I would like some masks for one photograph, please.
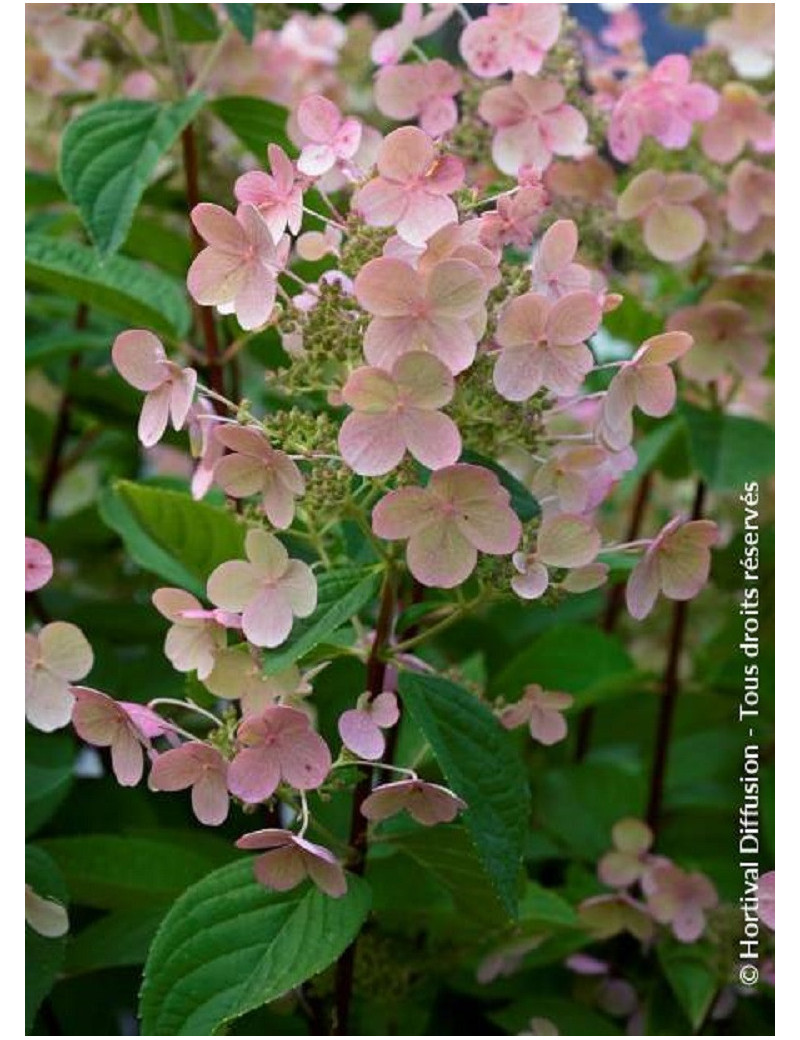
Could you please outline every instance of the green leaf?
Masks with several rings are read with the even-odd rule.
[[[676,417],[660,423],[651,431],[635,441],[637,461],[635,466],[622,477],[617,492],[619,498],[633,493],[640,480],[658,463],[660,458],[673,444],[683,432],[683,424],[680,418]]]
[[[658,948],[659,958],[666,977],[678,1001],[688,1018],[695,1032],[705,1019],[720,987],[716,974],[709,962],[709,953],[700,946],[689,947],[671,943],[667,945],[661,944]]]
[[[217,870],[185,892],[168,913],[154,941],[145,969],[140,1008],[143,1035],[220,1035],[228,1022],[277,998],[331,965],[357,936],[370,908],[370,888],[364,880],[349,874],[347,894],[334,900],[307,883],[284,894],[270,891],[255,882],[251,857]]]
[[[25,200],[26,208],[34,208],[64,201],[64,195],[57,178],[51,173],[30,169],[25,170]]]
[[[707,411],[684,402],[679,408],[688,432],[691,453],[694,463],[712,491],[739,491],[744,483],[769,476],[774,472],[774,430],[766,424],[755,419],[727,414],[720,411]]]
[[[118,967],[144,965],[149,948],[167,909],[165,903],[152,908],[141,907],[133,910],[114,911],[93,922],[72,939],[67,949],[66,969],[70,976]]]
[[[296,154],[296,149],[287,136],[286,129],[288,114],[286,109],[271,102],[248,96],[230,96],[214,100],[209,105],[210,110],[224,123],[250,152],[251,152],[263,163],[268,143],[279,144],[290,155]]]
[[[170,3],[170,8],[176,36],[181,41],[187,43],[201,43],[214,41],[219,34],[219,27],[212,8],[206,3]],[[142,20],[149,30],[159,37],[161,36],[161,27],[157,4],[138,4],[137,8]]]
[[[26,337],[25,348],[25,368],[47,363],[59,357],[93,351],[102,351],[109,352],[112,340],[108,334],[75,329],[75,330],[49,331]]]
[[[491,1019],[504,1029],[507,1035],[516,1035],[527,1029],[532,1018],[543,1018],[552,1022],[562,1036],[589,1036],[620,1035],[621,1030],[619,1026],[592,1008],[572,997],[550,996],[549,987],[543,991],[531,992],[491,1015]]]
[[[462,817],[483,865],[496,888],[501,901],[510,916],[516,917],[519,880],[524,842],[530,808],[530,795],[522,762],[510,737],[486,705],[457,685],[437,677],[402,671],[399,682],[399,692],[414,721],[430,744],[450,787],[468,804]]]
[[[66,733],[45,734],[27,727],[25,741],[25,794],[26,834],[32,834],[50,819],[69,792],[73,782],[73,767],[75,755],[75,745],[73,739]]]
[[[645,807],[645,786],[641,774],[615,765],[588,762],[547,770],[541,779],[536,806],[538,821],[551,834],[555,836],[579,859],[594,861],[611,848],[611,829],[619,819],[629,816],[641,818]]]
[[[457,826],[439,827],[428,830],[417,829],[395,835],[390,838],[390,844],[404,853],[441,883],[451,895],[456,910],[473,926],[481,931],[496,930],[506,922],[507,915],[477,854],[475,846],[464,828]]]
[[[316,611],[308,618],[295,621],[289,641],[283,649],[264,655],[264,670],[267,675],[273,675],[283,670],[309,652],[352,618],[376,596],[380,576],[372,569],[344,568],[321,574],[318,579],[318,601]]]
[[[603,693],[610,687],[625,689],[636,674],[633,663],[619,638],[584,624],[564,624],[546,632],[510,661],[491,684],[494,693],[517,699],[525,686],[535,682],[548,689],[560,690],[573,694],[579,707],[602,698]]]
[[[252,43],[255,30],[255,13],[254,4],[250,3],[229,3],[224,5],[227,13],[230,19],[240,33],[248,43]]]
[[[539,503],[525,486],[505,468],[493,460],[468,449],[462,452],[460,461],[483,467],[492,470],[509,493],[511,497],[510,504],[522,522],[527,522],[537,517],[540,513]]]
[[[82,905],[102,909],[134,909],[171,901],[188,887],[212,870],[236,856],[236,850],[222,839],[209,835],[186,832],[164,832],[155,836],[121,835],[86,835],[51,839],[41,843],[42,847],[56,862],[65,876],[73,901]]]
[[[188,332],[191,317],[183,285],[162,272],[121,256],[113,256],[101,262],[93,248],[76,242],[53,238],[39,234],[27,234],[26,239],[26,277],[29,281],[67,295],[131,324],[150,328],[169,337],[180,338]]]
[[[52,988],[63,967],[67,940],[66,936],[55,938],[46,938],[26,924],[25,935],[25,999],[26,1035],[32,1035],[33,1022],[39,1007]],[[35,846],[25,846],[25,880],[40,897],[54,899],[62,904],[67,905],[67,887],[56,864],[42,849]]]
[[[125,481],[117,481],[112,488],[105,491],[100,499],[100,513],[104,521],[121,536],[130,554],[139,565],[203,597],[208,576],[217,565],[228,560],[243,557],[246,529],[233,514],[177,491]]]
[[[159,160],[172,146],[181,132],[198,113],[204,102],[203,94],[195,94],[176,102],[166,103],[120,99],[94,104],[69,123],[62,138],[59,166],[61,180],[68,197],[76,207],[100,254],[105,257],[116,251],[125,241],[138,205]]]
[[[560,895],[534,881],[529,879],[526,884],[519,908],[521,922],[527,925],[531,924],[564,927],[579,927],[579,921],[576,913],[572,906]]]

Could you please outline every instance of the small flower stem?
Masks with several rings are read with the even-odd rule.
[[[474,20],[470,14],[465,5],[461,3],[457,3],[455,7],[465,24],[468,25]]]
[[[604,546],[600,549],[600,553],[621,552],[635,551],[650,545],[650,539],[638,539],[610,545]]]
[[[430,627],[425,629],[417,635],[396,645],[391,648],[394,654],[403,653],[415,647],[421,643],[440,634],[465,616],[479,601],[478,597],[455,609],[443,619]]]
[[[662,817],[663,797],[674,716],[680,689],[679,669],[687,625],[689,601],[679,601],[674,603],[668,653],[662,683],[662,692],[657,723],[654,758],[651,772],[649,797],[646,819],[657,840],[658,832]],[[691,520],[698,520],[702,515],[706,488],[702,480],[697,482]]]
[[[595,365],[592,371],[599,371],[618,368],[628,363],[626,359],[621,359],[613,361]]]
[[[629,541],[637,538],[645,515],[652,487],[652,473],[647,473],[641,478],[631,512],[626,537]],[[601,624],[602,631],[610,635],[615,629],[624,604],[624,582],[618,582],[608,590],[605,609]],[[579,762],[585,758],[589,750],[596,709],[591,706],[584,709],[578,718],[575,758]]]
[[[157,698],[148,702],[148,707],[155,710],[159,706],[172,706],[193,712],[204,717],[213,723],[216,727],[220,727],[224,724],[212,713],[190,701],[182,701],[177,699],[167,698]]]
[[[314,189],[317,193],[324,201],[337,221],[340,221],[343,227],[345,224],[345,218],[337,208],[324,190],[318,184],[314,185]]]
[[[333,769],[350,767],[356,765],[374,769],[382,769],[404,775],[416,780],[418,776],[415,770],[397,766],[378,760],[346,759],[334,763],[331,768]]]
[[[478,199],[461,207],[466,211],[478,208],[492,203],[504,198],[512,196],[520,190],[520,186],[516,184],[513,188],[502,191],[482,199]]]
[[[394,612],[394,577],[390,568],[385,574],[374,638],[367,662],[366,684],[372,700],[382,692],[387,664],[384,659],[384,652],[390,639]],[[371,790],[373,762],[368,768],[360,767],[362,775],[356,786],[353,797],[349,843],[355,855],[349,869],[359,876],[363,876],[366,864],[368,830],[367,821],[361,811],[361,806]],[[348,1028],[354,978],[356,939],[342,954],[337,964],[335,975],[335,1020],[331,1035],[349,1035]]]
[[[305,791],[301,789],[299,792],[301,801],[301,827],[298,833],[298,838],[303,838],[308,828],[310,817],[307,797]]]
[[[233,23],[229,22],[224,28],[216,41],[213,45],[193,82],[193,89],[198,92],[204,88],[227,42],[235,30]]]
[[[418,44],[412,42],[409,47],[409,50],[424,63],[426,64],[430,62],[430,58]]]
[[[302,207],[303,212],[321,221],[326,224],[336,228],[344,232],[348,232],[346,226],[338,221],[319,213],[304,204]]]

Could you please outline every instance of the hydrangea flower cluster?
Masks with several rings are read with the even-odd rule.
[[[106,749],[120,785],[136,786],[146,774],[152,792],[187,792],[198,822],[221,827],[235,807],[269,812],[276,824],[239,837],[236,847],[257,852],[253,869],[260,884],[286,892],[307,878],[331,899],[347,892],[347,861],[306,835],[318,836],[309,801],[368,778],[356,804],[365,828],[402,813],[424,827],[450,823],[471,806],[439,781],[392,762],[402,704],[395,669],[422,672],[432,666],[409,652],[426,638],[427,617],[399,627],[400,610],[424,604],[440,611],[445,625],[470,610],[505,597],[523,604],[551,604],[623,579],[630,618],[640,622],[655,610],[659,596],[681,603],[700,595],[721,535],[714,520],[661,510],[647,518],[650,534],[620,541],[608,508],[623,477],[636,469],[638,435],[675,410],[679,386],[695,401],[746,402],[743,382],[759,379],[769,360],[768,327],[737,296],[737,264],[758,260],[774,247],[774,123],[769,100],[753,83],[773,58],[758,26],[734,4],[731,16],[714,22],[708,39],[723,60],[725,78],[713,84],[682,54],[648,67],[635,12],[614,14],[601,47],[582,42],[561,4],[490,4],[486,15],[469,20],[461,5],[404,4],[400,23],[373,36],[370,49],[374,107],[337,88],[339,21],[294,14],[272,41],[276,53],[304,54],[301,89],[287,87],[286,147],[264,140],[265,169],[241,170],[223,201],[201,201],[190,212],[201,245],[185,276],[191,300],[218,326],[234,331],[231,352],[268,333],[282,345],[280,366],[264,371],[271,406],[261,414],[231,383],[205,384],[216,364],[190,345],[164,342],[142,327],[119,333],[110,354],[117,376],[144,395],[137,433],[146,450],[172,430],[189,433],[195,499],[218,496],[241,527],[241,554],[216,563],[200,591],[164,586],[152,594],[153,607],[168,623],[163,653],[177,672],[193,677],[204,697],[152,699],[147,705],[118,700],[85,684],[94,652],[76,625],[55,620],[26,636],[26,718],[45,732],[70,724],[85,744]],[[718,895],[706,877],[652,852],[653,834],[644,822],[621,820],[597,876],[612,891],[584,900],[580,922],[598,940],[626,931],[649,943],[657,925],[668,926],[679,943],[702,937]],[[347,652],[366,664],[367,682],[337,715],[338,748],[322,735],[312,694],[325,660],[279,661],[314,624],[325,580],[342,556],[335,525],[348,522],[383,589],[380,607]],[[622,358],[604,324],[635,290],[637,262],[679,267],[698,289]],[[507,730],[526,727],[542,754],[568,737],[572,694],[543,688],[535,673],[513,701],[490,704]],[[53,575],[53,560],[42,543],[26,538],[26,591],[35,594]],[[460,64],[427,56],[420,44],[450,21],[458,29]],[[634,1013],[628,992],[607,984],[602,999]],[[530,1033],[548,1035],[548,1025],[531,1023]]]

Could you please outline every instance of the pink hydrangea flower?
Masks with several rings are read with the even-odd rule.
[[[265,675],[259,656],[247,644],[223,649],[217,654],[212,672],[204,679],[204,684],[209,691],[221,699],[239,699],[243,716],[261,715],[265,709],[275,704],[282,703],[301,697],[311,692],[311,688],[294,665],[273,675]]]
[[[381,143],[377,157],[378,175],[361,188],[354,197],[353,206],[369,225],[379,227],[395,226],[398,234],[414,245],[423,245],[432,234],[445,225],[458,221],[456,205],[449,196],[464,183],[464,164],[454,156],[439,156],[432,140],[423,130],[409,125],[393,131]]]
[[[27,633],[25,639],[25,710],[28,721],[39,730],[50,732],[66,725],[70,720],[74,699],[73,683],[83,679],[90,671],[94,661],[92,649],[80,629],[71,623],[57,621],[44,626],[37,635]]]
[[[322,67],[335,67],[339,60],[339,54],[347,39],[347,31],[344,24],[335,18],[324,15],[313,15],[302,11],[293,14],[282,26],[278,38],[282,47],[289,51],[289,58],[286,67],[291,69],[295,64],[307,74],[313,76]],[[323,5],[328,10],[338,10],[343,4]],[[281,56],[286,60],[285,54]]]
[[[535,74],[540,70],[546,54],[555,44],[560,33],[561,9],[559,4],[542,3],[530,4],[490,4],[486,15],[470,22],[463,31],[459,43],[461,54],[471,72],[482,78],[495,78],[509,72]]]
[[[436,265],[446,260],[459,259],[472,263],[481,273],[488,292],[498,284],[501,278],[499,270],[501,255],[499,251],[488,248],[481,241],[481,226],[479,219],[472,219],[460,224],[447,224],[432,235],[421,252],[416,256],[401,256],[402,249],[418,251],[396,235],[384,247],[384,256],[396,255],[410,263],[424,276],[428,276]],[[484,324],[483,315],[480,311],[470,319],[477,336],[482,334]]]
[[[754,378],[761,374],[769,358],[770,347],[747,309],[739,303],[729,300],[707,300],[697,305],[679,309],[671,316],[667,324],[668,330],[683,330],[694,338],[692,348],[680,360],[680,369],[688,378],[701,383],[711,383],[734,371],[745,378]]]
[[[775,871],[769,871],[760,876],[758,886],[758,913],[760,918],[771,930],[775,932]]]
[[[324,781],[331,767],[331,755],[324,741],[312,728],[308,716],[295,708],[282,705],[274,705],[266,708],[260,716],[246,717],[239,725],[237,736],[241,749],[230,764],[228,775],[229,791],[249,804],[257,804],[271,797],[281,781],[299,790],[307,790],[319,787]]]
[[[529,248],[534,234],[546,207],[548,199],[547,193],[542,187],[524,187],[511,194],[500,197],[497,201],[495,209],[482,214],[480,218],[480,238],[482,243],[490,249],[498,249],[507,244],[523,249]]]
[[[492,88],[484,93],[480,101],[479,112],[482,119],[495,129],[492,147],[492,157],[499,170],[515,177],[523,166],[530,166],[540,174],[548,167],[554,154],[564,156],[579,156],[585,151],[588,128],[584,116],[573,106],[566,103],[564,88],[554,80],[534,78],[524,73],[517,73],[510,84]]]
[[[414,351],[427,351],[436,356],[455,375],[469,367],[474,359],[478,340],[485,325],[486,315],[484,306],[488,289],[481,272],[474,264],[462,259],[449,259],[433,265],[427,273],[418,272],[405,261],[382,257],[369,261],[360,271],[355,281],[355,295],[362,307],[373,316],[364,338],[365,357],[371,365],[390,370],[401,355]]]
[[[720,103],[717,113],[705,124],[701,139],[702,148],[708,157],[719,163],[729,163],[738,157],[748,144],[758,153],[772,153],[775,149],[775,121],[766,109],[766,101],[758,92],[745,84],[734,82],[725,85],[722,90]]]
[[[651,612],[659,592],[669,599],[681,601],[695,597],[707,582],[711,561],[710,548],[715,545],[718,537],[717,525],[711,521],[703,520],[684,522],[682,517],[676,517],[667,524],[650,544],[642,558],[631,573],[626,588],[626,600],[629,612],[636,620],[641,620]]]
[[[278,891],[287,891],[297,886],[307,877],[329,897],[338,898],[344,895],[347,889],[346,876],[339,861],[329,850],[287,830],[266,829],[245,834],[235,843],[238,848],[246,850],[268,850],[255,859],[254,872],[258,881],[267,888]]]
[[[234,192],[237,202],[254,205],[265,221],[273,241],[278,242],[288,226],[291,233],[296,235],[301,227],[303,215],[303,188],[296,178],[294,165],[280,146],[270,143],[267,148],[269,162],[272,173],[268,174],[262,171],[250,171],[240,176],[235,183]]]
[[[228,764],[217,749],[200,742],[189,742],[156,756],[152,763],[148,786],[155,791],[179,791],[191,787],[191,800],[194,814],[201,823],[210,826],[219,826],[227,818],[229,806],[227,779]]]
[[[299,236],[295,244],[298,256],[302,259],[313,262],[320,260],[329,255],[339,258],[342,239],[342,231],[329,225],[322,231],[308,231]]]
[[[30,885],[25,884],[25,921],[33,930],[46,938],[57,938],[67,934],[69,927],[69,921],[66,908],[60,903],[53,899],[46,898],[37,894]]]
[[[160,588],[153,593],[152,601],[157,610],[172,623],[166,638],[164,650],[169,661],[177,671],[184,672],[196,671],[199,679],[204,681],[213,669],[216,655],[226,644],[226,628],[240,628],[238,615],[219,610],[206,610],[192,594],[179,588]]]
[[[576,393],[588,373],[594,366],[594,357],[583,341],[597,331],[602,317],[601,307],[595,294],[582,290],[563,297],[554,303],[535,293],[527,293],[513,299],[502,311],[494,338],[501,349],[494,370],[494,385],[501,396],[512,401],[525,401],[543,386],[565,396]]]
[[[283,452],[272,447],[263,432],[259,428],[234,425],[225,425],[218,428],[216,435],[221,444],[231,451],[216,463],[214,476],[217,483],[226,493],[236,498],[245,498],[260,493],[264,513],[276,528],[285,529],[291,525],[295,513],[294,499],[305,491],[305,482],[296,464]]]
[[[347,464],[358,474],[372,476],[388,473],[398,465],[407,451],[431,470],[455,464],[461,452],[461,439],[454,421],[437,410],[451,401],[454,390],[454,379],[449,369],[433,354],[410,352],[399,357],[389,373],[379,368],[363,367],[352,372],[342,392],[342,401],[353,409],[342,424],[338,440],[340,451]]]
[[[650,338],[643,343],[631,360],[622,364],[610,384],[603,400],[602,427],[604,440],[617,451],[630,444],[633,435],[632,412],[637,406],[645,415],[662,418],[671,412],[675,404],[677,393],[675,378],[670,365],[684,356],[693,344],[692,336],[682,331],[670,331]]]
[[[209,577],[207,588],[209,599],[225,611],[242,612],[242,627],[246,638],[256,646],[274,648],[285,641],[291,630],[294,617],[304,618],[310,616],[316,608],[317,584],[311,569],[302,561],[290,559],[285,548],[275,537],[260,529],[250,529],[245,540],[246,561],[232,560],[219,565]]]
[[[72,712],[72,723],[79,737],[87,743],[97,747],[110,747],[113,773],[121,786],[135,786],[142,777],[144,762],[143,748],[150,750],[150,740],[169,731],[169,726],[154,712],[143,705],[117,701],[99,691],[85,687],[74,687],[75,702]]]
[[[138,436],[144,447],[152,447],[161,439],[170,419],[175,430],[179,430],[185,423],[192,403],[197,379],[196,372],[190,368],[182,368],[168,359],[159,338],[145,330],[136,329],[126,331],[117,336],[112,347],[112,360],[119,373],[129,384],[146,393],[138,425]]]
[[[401,20],[394,26],[378,33],[371,46],[371,58],[379,66],[394,65],[400,62],[415,41],[433,34],[448,20],[454,9],[455,4],[443,3],[430,4],[430,9],[426,14],[422,3],[405,3],[402,7]]]
[[[549,455],[548,459],[537,471],[531,483],[531,491],[540,500],[552,497],[556,499],[559,510],[566,513],[582,513],[598,505],[608,484],[601,470],[606,459],[606,452],[598,445],[581,445],[573,447],[567,445]]]
[[[335,166],[353,158],[358,150],[361,141],[362,123],[353,117],[344,117],[335,103],[320,95],[310,95],[301,101],[297,110],[297,123],[306,140],[297,162],[298,171],[312,177],[319,177],[330,171]]]
[[[192,223],[207,244],[194,260],[187,275],[187,287],[194,300],[201,305],[218,307],[225,313],[235,313],[240,326],[246,330],[255,329],[266,323],[272,313],[277,289],[277,274],[285,265],[288,253],[288,241],[284,239],[277,244],[270,233],[268,225],[256,207],[248,203],[241,204],[234,215],[214,204],[200,203],[191,212]]]
[[[460,811],[467,808],[466,802],[444,787],[414,778],[384,784],[374,790],[362,803],[361,810],[364,816],[372,822],[379,822],[402,811],[406,811],[418,823],[428,826],[452,821]]]
[[[359,697],[356,708],[344,712],[340,717],[338,723],[339,733],[345,746],[361,758],[372,760],[381,759],[386,745],[382,730],[393,727],[399,719],[399,708],[395,694],[389,691],[385,691],[372,698],[368,692]]]
[[[685,55],[673,54],[661,59],[641,82],[627,88],[617,102],[611,116],[608,137],[610,149],[615,158],[623,162],[631,162],[636,158],[644,136],[652,136],[667,149],[683,149],[689,144],[694,122],[707,121],[716,113],[719,98],[715,90],[702,82],[690,82],[691,68],[689,60]]]
[[[519,1035],[561,1036],[560,1029],[549,1019],[537,1016],[533,1016],[529,1021],[526,1028],[520,1031]]]
[[[590,521],[581,516],[559,513],[545,516],[539,528],[535,554],[515,553],[512,559],[517,574],[512,578],[511,585],[515,593],[523,599],[529,600],[539,598],[547,589],[549,582],[548,567],[585,569],[594,560],[601,546],[600,535]],[[604,571],[594,570],[590,579],[588,574],[582,575],[573,591],[584,591],[601,583],[605,576]]]
[[[732,64],[737,73],[747,79],[760,79],[773,72],[775,61],[775,3],[739,3],[732,5],[730,16],[713,21],[708,28],[708,42],[725,50],[728,54]]]
[[[510,495],[492,472],[474,465],[458,464],[433,473],[427,487],[405,487],[390,492],[376,505],[372,515],[372,525],[376,536],[390,540],[408,539],[406,556],[410,571],[420,583],[429,587],[452,588],[466,580],[475,568],[479,551],[495,555],[506,555],[515,551],[521,536],[521,523],[509,504]]]
[[[215,435],[215,428],[219,418],[208,399],[201,397],[193,404],[187,417],[187,428],[192,456],[198,461],[191,480],[191,492],[194,499],[202,499],[212,486],[215,465],[224,453],[224,448]]]
[[[668,861],[662,861],[649,869],[642,878],[642,886],[646,896],[648,909],[654,919],[660,923],[671,925],[675,938],[684,943],[692,943],[698,940],[704,932],[706,923],[705,912],[718,904],[718,898],[714,886],[706,876],[698,872],[688,873]]]
[[[775,171],[760,167],[748,160],[743,160],[736,165],[729,179],[726,212],[729,224],[737,231],[744,233],[753,232],[763,218],[772,218],[775,214]]]
[[[621,220],[639,219],[642,223],[645,244],[654,257],[665,262],[678,262],[688,259],[700,249],[707,235],[706,221],[697,208],[690,204],[707,192],[707,183],[700,175],[677,173],[666,174],[656,169],[649,169],[636,176],[628,185],[618,199],[617,214]]]
[[[639,44],[644,33],[645,26],[635,7],[631,4],[625,4],[621,9],[610,11],[609,24],[600,31],[600,38],[606,46],[618,49],[624,49]]]
[[[574,699],[570,694],[554,691],[547,691],[537,684],[532,684],[526,687],[521,699],[503,710],[499,718],[505,728],[512,729],[527,724],[533,739],[546,746],[551,746],[565,739],[568,732],[567,724],[562,712],[572,706]]]
[[[545,186],[549,192],[558,197],[596,203],[606,203],[615,197],[616,177],[610,164],[596,155],[592,154],[574,161],[553,162],[547,169],[544,175]]]
[[[603,856],[598,865],[598,876],[603,883],[613,888],[627,888],[642,878],[649,865],[647,854],[653,842],[652,830],[642,821],[632,818],[627,818],[617,822],[612,829],[612,841],[614,848]]]
[[[41,541],[26,536],[25,541],[25,592],[35,591],[43,587],[51,580],[53,573],[53,558],[48,548]]]
[[[542,237],[534,253],[531,266],[531,290],[552,300],[556,300],[573,291],[588,290],[592,287],[592,273],[585,267],[574,262],[578,247],[578,229],[573,220],[558,220],[551,225]]]
[[[623,891],[611,894],[591,897],[583,901],[578,907],[578,912],[581,923],[598,941],[612,937],[624,932],[628,932],[644,944],[653,938],[654,930],[653,921],[646,907]]]
[[[455,97],[461,89],[462,81],[460,74],[445,60],[438,58],[424,64],[412,64],[387,66],[379,70],[374,82],[375,104],[381,113],[396,121],[418,120],[422,130],[432,138],[437,138],[450,131],[457,124],[458,112]]]

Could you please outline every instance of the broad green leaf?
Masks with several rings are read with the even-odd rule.
[[[308,618],[295,621],[288,643],[282,649],[264,655],[264,672],[269,675],[278,673],[304,656],[334,633],[339,628],[350,620],[376,596],[380,576],[374,569],[344,568],[321,574],[318,579],[318,603],[315,612]]]
[[[240,33],[248,43],[252,43],[255,30],[255,11],[254,4],[250,3],[229,3],[224,5],[227,13],[230,19]]]
[[[511,497],[510,504],[522,522],[530,521],[540,514],[540,508],[538,502],[527,488],[505,468],[496,462],[471,450],[463,450],[460,461],[484,467],[494,472]]]
[[[25,170],[25,198],[26,208],[33,208],[41,206],[45,206],[64,201],[64,194],[57,178],[51,173],[30,169]]]
[[[104,333],[76,329],[72,330],[48,331],[26,337],[25,348],[25,368],[47,363],[57,358],[92,351],[110,351],[112,337]]]
[[[440,826],[432,829],[417,829],[398,834],[390,839],[391,844],[412,859],[418,866],[431,873],[450,893],[456,910],[470,923],[483,932],[500,928],[507,922],[507,914],[476,852],[475,846],[464,828],[457,826]]]
[[[133,909],[171,901],[188,887],[214,869],[237,856],[235,849],[223,839],[211,835],[166,831],[155,836],[121,835],[89,835],[55,838],[41,843],[42,848],[54,859],[65,876],[73,901],[81,905],[104,909]]]
[[[588,1005],[580,1002],[572,996],[552,996],[549,984],[544,991],[533,991],[499,1011],[492,1013],[491,1019],[511,1035],[516,1035],[528,1029],[531,1018],[541,1018],[552,1022],[562,1036],[592,1036],[619,1035],[623,1032],[619,1026]],[[535,985],[532,981],[531,988]]]
[[[173,906],[156,935],[145,969],[140,1008],[143,1035],[221,1035],[230,1021],[277,998],[331,965],[356,937],[369,911],[370,893],[367,882],[349,874],[347,894],[334,900],[307,883],[284,894],[270,891],[255,882],[252,856],[215,871],[190,888]]]
[[[622,497],[633,493],[641,478],[647,474],[658,462],[660,458],[683,433],[683,424],[680,418],[674,417],[656,425],[653,429],[635,441],[635,448],[637,459],[636,465],[624,475],[618,486],[616,500],[620,501]]]
[[[688,946],[671,942],[659,945],[658,950],[659,958],[666,977],[677,999],[695,1031],[705,1019],[712,1003],[720,988],[720,983],[710,961],[713,956],[712,952],[700,946]]]
[[[177,491],[125,481],[118,481],[100,497],[100,510],[103,520],[120,535],[133,558],[144,568],[199,595],[204,595],[206,580],[213,569],[222,562],[244,556],[245,526],[231,513]]]
[[[33,1022],[39,1007],[52,988],[63,966],[67,941],[66,936],[55,938],[46,938],[26,924],[25,935],[25,1000],[26,1034],[32,1035]],[[66,906],[68,893],[64,880],[56,864],[40,847],[26,845],[25,856],[25,880],[40,897],[54,899]]]
[[[679,408],[688,432],[691,454],[695,465],[711,490],[722,491],[739,491],[745,483],[769,476],[774,470],[774,430],[766,424],[755,419],[727,414],[723,412],[703,410],[684,402]]]
[[[121,256],[112,256],[101,262],[93,248],[79,243],[38,234],[28,234],[26,238],[26,278],[31,282],[67,295],[131,324],[150,328],[169,337],[180,338],[188,332],[191,316],[183,286],[165,273]]]
[[[163,903],[155,907],[114,911],[91,923],[72,939],[67,949],[66,970],[71,975],[77,975],[111,968],[144,964],[152,941],[167,911],[167,906]]]
[[[547,689],[560,690],[573,694],[578,705],[582,706],[600,698],[610,687],[623,689],[636,675],[633,663],[619,638],[588,625],[576,624],[564,624],[546,632],[510,661],[492,683],[492,692],[516,699],[527,684],[538,683]]]
[[[399,682],[399,692],[414,721],[430,744],[449,785],[467,804],[463,819],[483,864],[508,914],[516,917],[519,880],[525,835],[530,809],[530,795],[522,762],[510,737],[486,705],[462,688],[442,678],[402,671]]]
[[[204,102],[203,94],[195,94],[176,102],[162,103],[129,99],[118,99],[93,105],[70,122],[62,137],[59,165],[61,181],[70,200],[76,207],[100,254],[105,257],[116,251],[125,241],[138,205],[160,159],[172,146],[182,131],[197,114]]]
[[[645,807],[645,785],[640,773],[616,765],[588,762],[549,769],[542,776],[537,794],[536,813],[538,824],[563,843],[576,858],[593,862],[611,848],[611,829],[616,822],[626,816],[642,818]]]
[[[75,742],[69,735],[63,732],[46,734],[27,727],[25,743],[25,794],[26,834],[33,834],[52,816],[68,794],[73,782],[73,767],[75,755]]]
[[[214,41],[219,34],[219,27],[211,5],[203,3],[169,3],[176,36],[183,43],[202,43]],[[137,9],[144,23],[151,32],[160,37],[161,27],[157,4],[138,4]]]
[[[579,921],[576,913],[572,906],[559,894],[529,879],[526,883],[523,895],[520,901],[519,912],[521,923],[562,927],[579,927]]]
[[[249,151],[253,153],[261,162],[265,161],[267,145],[273,143],[280,145],[291,156],[297,152],[286,134],[286,123],[289,115],[286,109],[271,102],[248,96],[230,96],[216,99],[209,104],[210,109],[233,133]]]

